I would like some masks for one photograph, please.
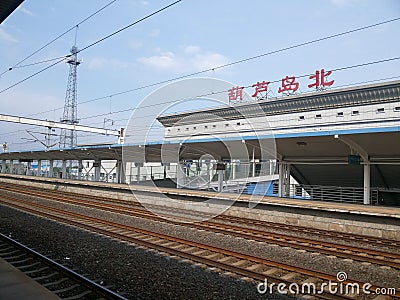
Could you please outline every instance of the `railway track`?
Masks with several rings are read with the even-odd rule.
[[[350,294],[332,294],[322,284],[328,282],[337,282],[337,276],[321,272],[281,263],[233,251],[162,234],[89,216],[71,212],[40,204],[3,195],[0,199],[0,203],[27,212],[104,235],[159,251],[163,253],[215,268],[260,282],[267,280],[274,283],[282,283],[287,287],[293,284],[300,285],[304,283],[314,284],[321,293],[315,296],[325,299],[353,299],[358,295]],[[341,284],[353,283],[362,286],[366,283],[354,280],[348,279]],[[369,290],[375,292],[382,287],[372,285]],[[400,298],[399,293],[392,297]]]
[[[96,299],[125,299],[124,297],[86,278],[58,263],[23,245],[7,236],[0,234],[0,257],[51,291],[62,299],[83,299],[87,300]]]
[[[316,252],[327,255],[385,266],[400,269],[400,254],[398,253],[376,250],[360,247],[352,246],[302,237],[298,237],[286,235],[274,232],[268,232],[257,229],[239,226],[231,224],[212,222],[214,221],[202,221],[204,222],[186,224],[192,228],[210,231],[222,234],[234,236],[280,246],[309,251],[310,252]],[[41,197],[54,201],[98,209],[109,212],[113,212],[177,225],[182,225],[182,222],[165,219],[141,208],[135,207],[135,208],[107,203],[100,203],[98,198],[96,201],[90,200],[88,196],[83,196],[84,199],[78,199],[76,195],[63,195],[61,196],[41,191],[23,191],[13,188],[6,188],[7,190],[32,196]],[[114,200],[120,203],[124,200]]]
[[[228,222],[235,224],[239,224],[247,227],[252,226],[262,228],[263,232],[274,233],[270,230],[276,230],[285,231],[289,233],[288,235],[294,236],[299,233],[335,239],[341,242],[354,242],[370,246],[371,244],[392,247],[400,247],[400,241],[393,240],[376,237],[359,235],[355,234],[318,229],[294,225],[284,224],[265,221],[225,215],[219,215],[214,218],[215,221]],[[135,201],[124,200],[91,195],[74,193],[57,190],[57,193],[62,197],[71,197],[114,204],[121,204],[130,207],[135,206],[143,209],[143,207],[139,200]],[[11,188],[9,184],[0,183],[0,187],[17,192],[22,193],[32,192],[38,195],[54,195],[54,190],[46,190],[35,187],[29,187],[29,191],[27,191],[25,186],[14,185]],[[180,211],[184,214],[188,214],[188,210],[184,210],[162,206],[152,205],[148,204],[147,207],[166,212],[170,211],[174,214]],[[207,214],[200,212],[192,212],[201,217],[208,217]]]

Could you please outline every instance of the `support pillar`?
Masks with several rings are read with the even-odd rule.
[[[6,173],[6,168],[7,164],[6,166],[6,161],[4,158],[2,161],[2,166],[1,173],[4,174]]]
[[[78,160],[78,180],[82,180],[82,174],[83,166],[83,162],[82,160]]]
[[[290,195],[290,164],[286,164],[285,173],[285,178],[284,182],[285,186],[285,196],[289,197]]]
[[[62,162],[62,171],[61,178],[66,179],[67,177],[67,162],[68,161],[64,160]]]
[[[143,165],[143,163],[135,163],[135,165],[137,168],[137,183],[141,182],[140,181],[141,172],[141,168]]]
[[[11,158],[10,163],[9,170],[9,174],[13,174],[14,172],[14,162]]]
[[[42,161],[40,160],[36,161],[38,162],[37,165],[37,172],[36,176],[40,176],[39,177],[41,176],[42,165]]]
[[[186,175],[185,170],[182,163],[178,163],[177,165],[176,172],[177,184],[177,188],[180,189],[184,187],[185,185],[185,179]]]
[[[207,171],[207,181],[208,189],[210,189],[212,179],[211,174],[211,163],[209,160],[207,163],[206,161]]]
[[[23,175],[23,171],[24,167],[21,161],[22,160],[18,160],[17,174],[19,175]]]
[[[96,160],[93,165],[94,167],[94,181],[100,181],[101,164],[101,160]]]
[[[278,197],[283,197],[283,190],[284,172],[284,166],[282,162],[279,162],[278,166],[279,170],[278,172],[279,176],[278,183]]]
[[[223,188],[223,180],[224,170],[218,170],[218,192],[222,192]]]
[[[231,167],[232,172],[231,179],[234,180],[236,179],[236,162],[235,160],[231,160],[232,169]]]
[[[126,183],[125,169],[124,166],[123,161],[118,160],[116,164],[116,175],[117,183]]]
[[[47,175],[49,178],[52,178],[53,176],[54,169],[53,171],[54,165],[54,160],[50,160],[49,163],[49,171]]]
[[[27,167],[26,174],[28,176],[32,175],[32,164],[29,160],[27,163]]]
[[[273,175],[274,173],[274,169],[273,160],[269,160],[269,175]]]
[[[364,183],[363,187],[364,189],[363,198],[363,202],[366,206],[367,205],[371,204],[370,197],[370,165],[368,162],[364,164]]]
[[[278,197],[285,197],[290,195],[290,169],[288,164],[281,162],[280,161],[278,165],[279,169],[279,173],[278,192]]]

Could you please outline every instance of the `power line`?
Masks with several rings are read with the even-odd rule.
[[[165,10],[173,6],[182,1],[183,0],[178,0],[174,2],[150,14],[126,26],[102,38],[86,46],[78,51],[78,53],[84,51],[93,46],[117,34],[141,22]]]
[[[139,23],[173,6],[182,1],[183,0],[178,0],[174,2],[148,15],[122,28],[92,43],[77,51],[76,53],[79,53],[113,36]],[[66,55],[63,59],[35,73],[16,83],[0,91],[0,94],[16,86],[33,77],[54,66],[70,56],[71,55]]]
[[[53,61],[58,59],[60,58],[55,58],[50,60],[29,64],[23,66],[19,66],[20,65],[21,64],[39,52],[53,43],[57,40],[65,35],[74,29],[93,17],[99,13],[112,4],[118,0],[113,0],[90,15],[75,25],[53,39],[29,55],[24,58],[2,73],[0,75],[1,76],[10,71],[18,67],[18,65],[20,69],[22,67],[28,66],[35,65],[49,61]]]
[[[131,111],[140,109],[152,107],[165,104],[177,102],[177,99],[173,100],[171,100],[157,103],[155,104],[145,105],[138,108],[137,107],[125,109],[113,112],[109,112],[101,114],[83,117],[79,119],[81,120],[90,119],[92,118],[115,114]],[[388,62],[396,60],[400,60],[400,57],[395,57],[393,58],[385,59],[371,62],[353,65],[352,66],[342,67],[332,69],[332,71],[341,71],[356,68],[363,67],[376,64]],[[195,97],[203,97],[217,94],[222,93],[226,93],[229,91],[227,90],[222,90],[224,91],[219,91],[204,95],[198,95]],[[297,78],[301,78],[306,77],[311,75],[313,74],[303,74],[305,75],[294,76]],[[281,82],[281,79],[278,80],[270,81],[270,83],[276,83]],[[242,88],[252,88],[252,85],[247,85],[249,86],[245,86]]]
[[[135,88],[103,96],[79,102],[77,104],[83,104],[97,101],[117,96],[160,85],[183,79],[194,76],[203,74],[217,69],[221,69],[230,66],[257,59],[263,57],[293,49],[307,45],[319,42],[341,36],[360,31],[368,29],[400,20],[400,17],[384,21],[370,25],[361,27],[336,34],[331,35],[294,45],[282,48],[268,52],[229,63],[200,71],[184,75],[145,85]],[[62,107],[58,108],[33,114],[28,116],[33,116],[53,111],[62,109]]]

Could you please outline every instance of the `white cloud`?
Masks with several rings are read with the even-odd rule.
[[[177,73],[181,73],[199,71],[212,68],[223,65],[229,62],[228,58],[221,54],[212,52],[206,52],[197,46],[187,46],[182,48],[183,53],[178,55],[172,52],[162,52],[157,55],[137,59],[138,62],[150,68],[161,71],[171,71]]]
[[[30,16],[34,16],[34,14],[29,10],[24,7],[19,7],[18,10],[19,11],[25,14]]]
[[[130,48],[134,49],[137,49],[143,46],[143,43],[139,41],[133,41],[129,44]]]
[[[19,41],[11,35],[6,32],[5,31],[4,29],[0,27],[0,41],[16,43]]]
[[[155,37],[159,36],[160,32],[161,32],[160,29],[153,29],[149,34],[150,37]]]

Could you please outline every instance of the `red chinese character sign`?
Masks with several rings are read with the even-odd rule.
[[[287,76],[284,78],[282,78],[281,82],[281,86],[280,88],[279,86],[278,93],[284,93],[288,94],[293,93],[297,91],[299,87],[299,83],[295,81],[297,79],[293,76],[291,77]]]
[[[332,74],[332,71],[326,71],[323,69],[319,70],[315,70],[315,74],[309,75],[309,79],[313,80],[314,83],[308,84],[309,89],[315,87],[316,90],[323,90],[327,87],[332,86],[335,80],[328,81],[328,76]],[[281,85],[278,90],[278,93],[282,93],[284,95],[291,95],[295,93],[299,88],[300,84],[296,80],[296,76],[287,76],[281,79]],[[262,98],[266,99],[270,90],[269,87],[270,82],[266,81],[262,81],[254,84],[250,87],[254,88],[254,93],[250,96],[260,100]],[[243,91],[244,87],[236,87],[232,87],[232,88],[228,90],[229,101],[243,100]]]
[[[243,95],[242,90],[243,92],[243,87],[236,86],[238,87],[232,87],[232,88],[228,90],[228,93],[229,101],[235,101],[239,99],[239,100],[243,100]]]
[[[265,95],[266,98],[268,91],[268,86],[270,82],[263,81],[261,82],[257,82],[257,83],[252,85],[252,87],[256,87],[255,88],[254,94],[250,97],[257,97],[258,94],[263,92],[267,93]]]
[[[319,70],[321,71],[317,70],[314,75],[312,75],[308,78],[313,79],[316,81],[312,84],[309,84],[308,87],[310,88],[315,87],[317,90],[321,85],[321,87],[325,87],[330,86],[334,83],[334,80],[332,80],[328,82],[326,80],[328,76],[333,72],[331,71],[329,71],[325,73],[325,70],[323,69]]]

